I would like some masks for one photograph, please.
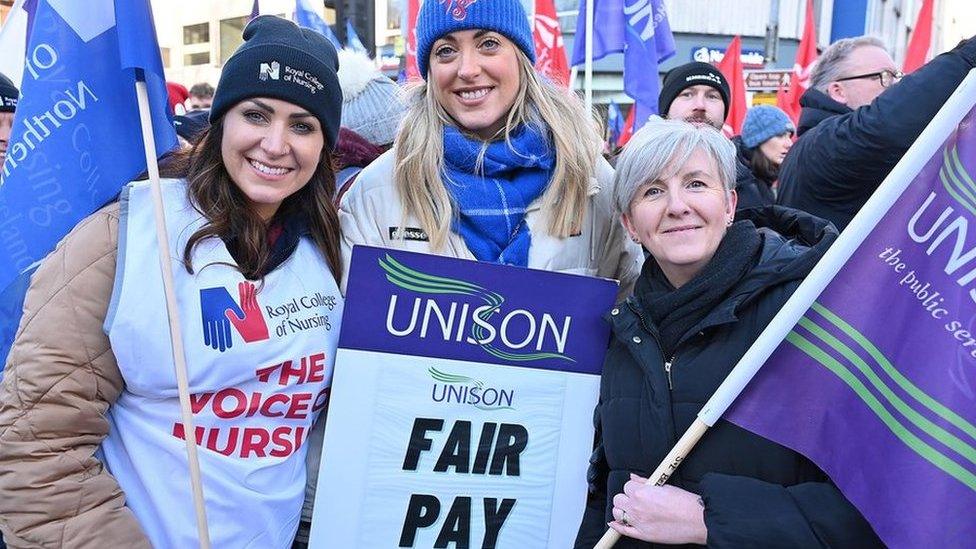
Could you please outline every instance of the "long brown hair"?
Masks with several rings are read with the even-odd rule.
[[[779,175],[780,166],[769,159],[758,147],[752,151],[750,163],[753,172],[758,178],[771,185],[778,179]]]
[[[194,247],[205,239],[214,237],[233,242],[232,254],[241,273],[249,280],[261,279],[271,256],[271,250],[268,241],[268,225],[249,206],[245,196],[231,178],[224,165],[221,152],[223,133],[223,116],[200,136],[193,147],[176,153],[166,159],[161,169],[163,177],[185,178],[190,200],[194,207],[206,220],[206,224],[190,236],[183,253],[183,262],[188,272],[194,273],[191,256]],[[275,216],[284,220],[298,214],[306,219],[311,237],[337,280],[342,272],[342,261],[339,247],[340,227],[337,210],[331,201],[335,191],[335,176],[329,147],[323,147],[317,166],[309,182],[282,202]]]

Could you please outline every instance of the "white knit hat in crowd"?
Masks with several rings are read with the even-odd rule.
[[[338,74],[339,82],[343,97],[341,125],[355,132],[374,145],[384,146],[392,143],[406,110],[405,106],[400,96],[399,86],[389,78],[382,74],[365,54],[342,48],[339,52],[340,67]]]

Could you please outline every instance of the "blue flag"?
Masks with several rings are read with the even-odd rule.
[[[32,272],[55,245],[77,222],[114,198],[123,185],[147,169],[135,89],[136,72],[147,82],[151,107],[157,156],[171,150],[178,142],[166,114],[166,89],[148,0],[90,0],[84,3],[67,0],[39,0],[34,14],[32,32],[28,40],[25,71],[6,161],[0,172],[0,360],[5,359],[21,316],[24,295]]]
[[[607,122],[610,133],[610,144],[615,146],[619,139],[624,124],[624,120],[621,111],[615,102],[611,100],[608,109],[608,115]]]
[[[346,22],[346,42],[348,49],[368,55],[368,51],[359,37],[351,21],[347,17]]]
[[[248,21],[252,20],[260,15],[259,0],[253,0],[252,9]]]
[[[657,114],[659,87],[658,64],[674,55],[675,46],[663,0],[594,0],[594,18],[593,59],[597,60],[611,53],[624,53],[624,90],[637,104],[635,131],[641,127],[652,114]],[[581,0],[579,11],[572,64],[581,66],[585,61],[585,47],[586,41],[585,20],[586,0]]]
[[[326,37],[333,45],[337,50],[342,48],[341,43],[331,28],[323,19],[312,7],[309,0],[296,0],[295,21],[300,27],[317,31]]]

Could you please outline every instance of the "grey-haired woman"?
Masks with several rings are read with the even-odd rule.
[[[589,548],[609,526],[625,536],[618,547],[647,547],[651,544],[692,544],[733,547],[873,546],[880,543],[864,519],[815,465],[793,451],[723,421],[709,431],[664,487],[644,485],[644,479],[660,462],[728,373],[838,234],[829,223],[797,211],[774,207],[743,212],[735,219],[735,147],[715,130],[674,120],[648,123],[630,142],[617,163],[615,202],[627,231],[650,252],[632,295],[609,315],[613,334],[603,370],[596,423],[598,438],[590,469],[590,494],[576,546]]]

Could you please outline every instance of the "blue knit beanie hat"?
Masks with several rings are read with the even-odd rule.
[[[426,0],[422,4],[416,23],[417,43],[417,61],[420,74],[426,79],[428,71],[428,64],[432,46],[435,41],[445,35],[457,31],[479,29],[495,31],[505,36],[521,49],[532,63],[535,63],[534,43],[527,15],[519,0]]]
[[[795,132],[795,126],[785,112],[775,106],[767,105],[759,105],[748,110],[742,127],[741,136],[743,144],[746,148],[753,149],[771,138],[787,132]]]

